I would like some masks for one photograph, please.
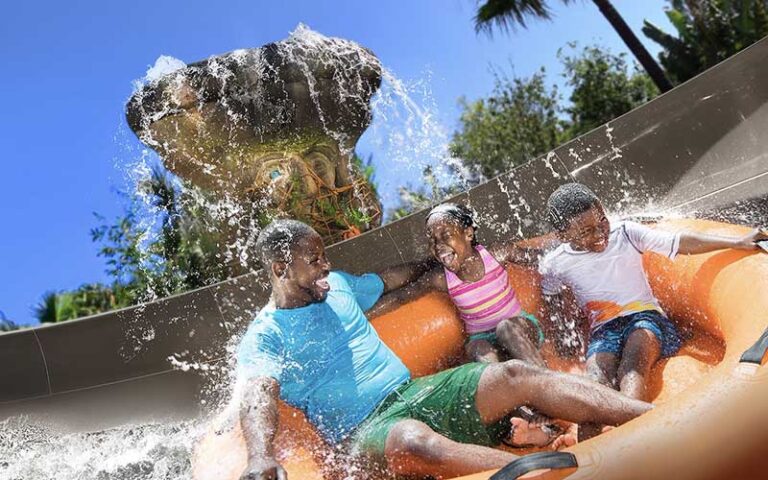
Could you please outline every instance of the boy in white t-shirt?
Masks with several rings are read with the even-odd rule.
[[[642,252],[652,251],[672,259],[678,254],[693,254],[728,248],[751,250],[759,248],[755,242],[768,238],[757,229],[742,238],[729,238],[689,232],[673,233],[652,229],[634,222],[610,223],[598,198],[584,185],[573,183],[562,185],[549,197],[548,206],[550,220],[562,244],[541,260],[542,287],[546,303],[558,322],[564,322],[562,294],[568,289],[591,324],[587,350],[587,374],[598,382],[612,387],[631,397],[646,400],[646,379],[653,364],[661,358],[674,355],[680,347],[681,337],[675,326],[665,315],[649,286],[642,264]]]

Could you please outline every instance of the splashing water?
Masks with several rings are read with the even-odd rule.
[[[161,55],[156,61],[154,65],[147,70],[144,82],[150,82],[155,81],[164,76],[186,67],[186,64],[182,61],[173,57],[165,55]]]
[[[429,166],[435,176],[439,186],[459,186],[463,191],[482,180],[479,173],[472,171],[449,152],[450,134],[446,128],[438,122],[439,113],[430,89],[428,79],[408,85],[391,71],[384,67],[382,77],[383,81],[381,89],[374,98],[372,104],[374,119],[370,129],[371,141],[384,155],[382,160],[373,159],[381,169],[394,167],[401,172],[406,172],[405,177],[419,178]],[[443,200],[435,197],[434,202]]]
[[[114,429],[93,433],[62,433],[30,425],[19,418],[0,422],[0,477],[9,480],[21,480],[54,478],[62,480],[173,480],[191,478],[190,454],[194,440],[201,432],[201,426],[192,422],[161,425],[147,425]]]

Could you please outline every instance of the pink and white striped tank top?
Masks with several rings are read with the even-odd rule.
[[[516,316],[521,312],[522,308],[514,289],[510,286],[507,272],[483,246],[477,244],[476,248],[482,259],[485,271],[483,278],[476,282],[464,282],[454,273],[445,268],[445,276],[449,294],[459,313],[468,334],[473,334],[492,330],[503,320]]]

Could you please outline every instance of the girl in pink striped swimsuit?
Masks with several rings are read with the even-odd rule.
[[[510,242],[501,242],[484,247],[475,240],[476,226],[470,209],[464,205],[445,203],[432,209],[426,217],[426,229],[432,255],[443,266],[428,271],[417,281],[416,290],[434,289],[448,292],[462,319],[468,336],[465,351],[469,360],[489,363],[512,359],[523,360],[538,366],[546,367],[540,351],[545,336],[537,318],[525,311],[509,281],[505,264],[533,264],[540,252],[519,247]],[[516,447],[549,445],[558,448],[576,443],[573,432],[562,434],[565,428],[526,407],[521,407],[511,420],[510,434],[504,443]]]
[[[544,339],[544,334],[538,321],[533,315],[524,311],[518,298],[510,283],[504,263],[531,263],[533,259],[528,252],[510,243],[495,244],[486,248],[475,241],[475,225],[470,209],[462,205],[446,203],[432,209],[425,220],[432,254],[443,266],[426,273],[423,281],[433,288],[448,292],[464,323],[468,339],[465,345],[466,354],[472,361],[495,362],[507,359],[521,359],[540,366],[545,366],[539,350]]]

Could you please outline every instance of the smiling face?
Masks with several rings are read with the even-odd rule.
[[[295,308],[325,300],[330,289],[328,277],[330,270],[330,263],[326,256],[323,241],[319,235],[314,233],[301,239],[291,248],[290,255],[286,262],[274,262],[272,268],[281,289],[281,308]]]
[[[573,249],[579,251],[586,251],[598,253],[604,251],[608,244],[608,240],[610,231],[610,223],[601,204],[596,204],[588,210],[577,216],[571,220],[567,229],[558,233],[558,237],[564,242],[570,243]]]
[[[431,254],[446,268],[455,273],[459,271],[463,263],[472,255],[473,249],[472,242],[474,235],[474,227],[463,227],[450,217],[438,214],[430,217],[426,226],[426,230]]]

